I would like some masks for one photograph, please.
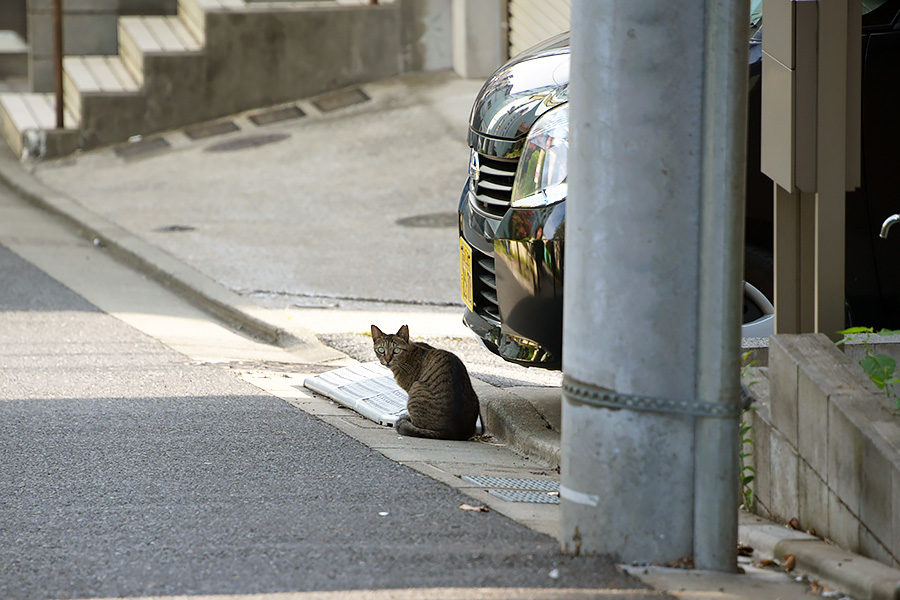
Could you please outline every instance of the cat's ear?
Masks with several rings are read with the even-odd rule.
[[[371,331],[373,340],[377,340],[383,336],[384,335],[383,333],[376,325],[372,324],[371,327]]]
[[[406,342],[410,341],[409,340],[409,332],[408,325],[404,324],[398,331],[396,335]]]

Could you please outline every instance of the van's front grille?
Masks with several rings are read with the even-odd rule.
[[[474,312],[479,315],[495,322],[499,322],[500,318],[494,262],[493,257],[483,254],[474,248],[472,265],[473,269],[473,298]]]
[[[518,159],[502,159],[472,151],[469,173],[471,183],[471,190],[470,201],[477,210],[488,215],[500,217],[505,214],[510,205],[513,183],[518,164]]]

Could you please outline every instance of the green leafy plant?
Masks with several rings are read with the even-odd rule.
[[[751,465],[747,463],[752,455],[753,441],[750,436],[752,427],[747,420],[742,419],[740,429],[740,450],[739,454],[740,462],[740,479],[742,502],[741,509],[749,511],[753,509],[755,499],[752,486],[750,485],[755,478],[755,468]],[[745,416],[748,411],[744,411]]]
[[[869,340],[872,335],[893,335],[900,334],[898,330],[882,329],[876,332],[872,327],[853,327],[836,332],[845,336],[835,344],[839,346],[861,337],[863,341],[864,351],[864,357],[859,363],[872,382],[880,389],[884,391],[888,398],[893,398],[895,402],[894,410],[900,410],[900,398],[893,387],[900,382],[900,378],[897,374],[897,365],[895,359],[883,354],[875,354],[869,344]]]
[[[741,491],[741,509],[751,511],[754,506],[755,497],[751,484],[755,478],[755,468],[748,462],[753,454],[754,441],[751,437],[752,426],[749,421],[750,411],[755,410],[752,406],[743,411],[740,426],[739,461],[739,471]],[[742,379],[748,377],[750,368],[757,364],[757,361],[749,361],[750,351],[742,353]],[[748,388],[758,382],[752,381],[747,384]]]

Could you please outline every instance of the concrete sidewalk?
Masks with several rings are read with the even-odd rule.
[[[29,201],[61,216],[90,239],[235,328],[294,351],[309,363],[327,364],[345,358],[342,353],[322,343],[316,334],[364,332],[374,320],[388,329],[408,322],[414,335],[472,339],[460,320],[455,210],[467,167],[466,127],[468,111],[481,83],[443,73],[404,77],[366,85],[333,95],[243,114],[201,127],[169,132],[117,148],[109,148],[44,163],[20,164],[6,147],[0,151],[0,176]],[[522,453],[560,464],[560,396],[558,374],[527,371],[516,371],[508,385],[479,384],[487,427]],[[740,535],[761,557],[782,559],[793,553],[798,570],[856,598],[896,598],[900,572],[840,551],[818,539],[749,517],[741,523]],[[653,585],[671,589],[674,575],[648,573]],[[753,577],[732,597],[751,597]]]

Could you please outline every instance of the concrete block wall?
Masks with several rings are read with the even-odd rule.
[[[196,28],[205,42],[202,51],[177,54],[143,53],[140,59],[142,94],[134,96],[81,95],[79,148],[89,148],[120,142],[137,133],[145,134],[224,116],[252,108],[276,104],[363,82],[395,76],[401,72],[401,30],[403,26],[397,2],[373,7],[347,7],[336,5],[319,5],[300,11],[248,7],[244,10],[209,10],[192,18],[203,21]]]
[[[358,83],[394,76],[401,72],[400,56],[401,24],[397,4],[372,7],[324,7],[292,12],[207,12],[205,29],[207,65],[204,76],[208,98],[200,101],[217,103],[220,114],[229,114],[251,108],[279,103]],[[253,40],[252,44],[236,44],[234,40]]]
[[[413,71],[450,69],[452,65],[451,0],[385,0],[374,6],[362,0],[248,3],[238,0],[64,0],[64,103],[76,127],[63,145],[47,146],[47,153],[73,148],[85,149],[121,142],[136,134],[147,134],[329,91]],[[38,41],[31,47],[30,67],[33,90],[53,91],[52,0],[28,0],[30,24]],[[26,134],[7,123],[3,133],[18,153],[27,146],[20,139]],[[41,130],[42,140],[50,135],[37,117],[38,125],[25,123],[24,127]],[[173,16],[120,16],[138,10]],[[27,99],[28,107],[37,102],[43,112],[44,99]]]
[[[758,513],[785,523],[796,517],[803,530],[811,530],[842,548],[871,558],[893,567],[900,567],[900,416],[893,413],[891,401],[869,381],[856,360],[845,355],[824,334],[775,335],[770,340],[767,385],[753,390],[760,400],[749,416],[754,443],[753,462],[757,474],[754,482]]]

